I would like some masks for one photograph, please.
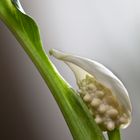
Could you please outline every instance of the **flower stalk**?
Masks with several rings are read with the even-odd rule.
[[[25,13],[20,4],[18,0],[0,0],[0,18],[6,25],[10,30],[19,42],[40,73],[48,86],[54,97],[60,108],[61,112],[62,112],[70,130],[74,140],[103,140],[104,138],[100,129],[89,112],[88,109],[82,100],[66,81],[63,79],[47,56],[42,46],[38,28],[36,24],[32,18],[25,14]]]
[[[109,140],[121,140],[121,136],[120,131],[119,129],[116,129],[112,131],[108,131],[108,136]]]

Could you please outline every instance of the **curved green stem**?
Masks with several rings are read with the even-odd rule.
[[[109,140],[121,140],[121,136],[120,131],[119,129],[114,129],[116,130],[110,131],[107,132]]]
[[[20,43],[23,48],[38,70],[42,76],[44,80],[48,86],[61,110],[70,130],[74,140],[103,140],[104,138],[101,131],[90,114],[86,106],[83,102],[82,100],[60,75],[52,63],[47,56],[42,46],[42,45],[38,28],[34,20],[23,12],[23,10],[19,4],[19,0],[0,0],[0,19],[4,22],[14,35]]]

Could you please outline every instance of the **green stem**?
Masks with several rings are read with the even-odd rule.
[[[43,50],[41,41],[37,25],[36,24],[33,19],[21,12],[18,5],[17,0],[0,0],[0,17],[7,26],[15,36],[22,46],[25,51],[28,55],[37,68],[48,86],[54,97],[60,108],[69,127],[72,134],[74,140],[103,140],[104,138],[101,131],[90,114],[86,106],[83,102],[82,100],[60,75],[56,69],[47,56],[44,50]]]
[[[112,131],[109,131],[107,132],[109,140],[121,140],[121,136],[120,131],[118,128]]]

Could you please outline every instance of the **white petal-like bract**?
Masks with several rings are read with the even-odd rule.
[[[52,55],[56,58],[61,60],[63,61],[71,68],[75,75],[78,83],[79,82],[83,80],[84,78],[85,80],[86,75],[92,76],[100,83],[104,86],[111,90],[112,95],[116,98],[119,103],[125,111],[125,116],[126,114],[129,119],[130,120],[123,124],[122,126],[123,128],[127,127],[130,124],[131,120],[131,116],[132,108],[128,93],[125,87],[121,81],[107,68],[103,65],[93,60],[77,56],[66,54],[56,50],[51,50],[50,53]],[[111,120],[107,119],[109,120],[107,124],[106,125],[108,128],[109,129],[113,128],[114,130],[114,124]],[[113,116],[116,112],[117,114],[117,110],[113,109],[110,111],[105,111],[109,113]],[[104,103],[99,109],[99,110],[104,111],[103,109],[105,109],[106,105],[106,101],[104,106]],[[100,99],[93,99],[97,102],[92,102],[92,106],[93,105],[98,103]],[[120,121],[125,121],[125,117],[121,116]],[[87,98],[89,94],[88,92],[88,95],[84,98],[88,100]],[[96,120],[99,120],[99,114]],[[94,98],[92,97],[91,97],[92,99]],[[103,117],[102,119],[104,119]]]

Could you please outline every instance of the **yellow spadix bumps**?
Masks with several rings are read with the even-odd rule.
[[[110,130],[110,131],[117,127],[127,125],[129,122],[129,117],[127,116],[127,112],[123,106],[118,102],[116,97],[112,94],[111,90],[101,84],[102,83],[97,82],[95,78],[90,76],[86,75],[85,79],[84,79],[78,83],[79,88],[78,92],[79,92],[83,100],[87,105],[91,113],[95,119],[96,123],[99,124],[100,128],[103,130]]]
[[[91,114],[95,119],[96,122],[100,127],[103,131],[111,131],[117,128],[122,127],[120,128],[125,128],[130,124],[131,120],[131,115],[132,109],[131,104],[128,93],[122,82],[108,69],[104,66],[98,62],[77,56],[65,54],[61,52],[55,50],[51,50],[50,53],[52,55],[58,59],[63,60],[71,69],[74,72],[78,86],[79,87],[78,91],[81,97],[88,107]]]

